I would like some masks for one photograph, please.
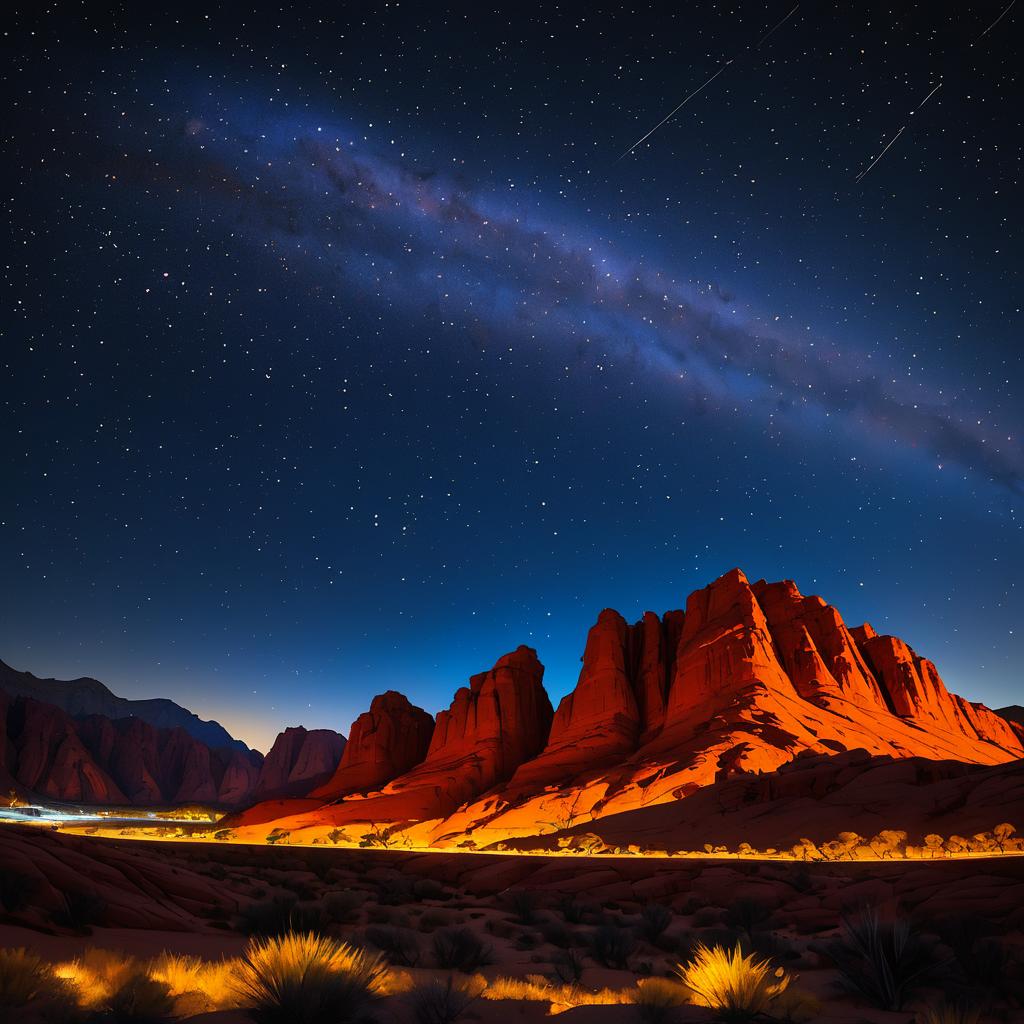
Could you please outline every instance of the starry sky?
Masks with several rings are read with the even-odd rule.
[[[1024,11],[1000,2],[965,5],[756,3],[592,7],[366,4],[244,11],[226,4],[161,12],[152,5],[37,4],[8,19],[3,39],[4,220],[0,544],[0,659],[43,676],[95,675],[124,697],[169,696],[264,750],[285,724],[346,729],[374,693],[395,687],[432,712],[447,705],[455,688],[521,642],[537,647],[554,700],[573,687],[587,628],[606,605],[631,618],[684,605],[686,595],[737,564],[752,578],[789,578],[934,659],[952,689],[995,706],[1020,701],[1023,444],[1020,29]]]

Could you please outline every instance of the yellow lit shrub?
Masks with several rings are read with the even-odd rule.
[[[731,951],[719,946],[710,949],[703,945],[697,945],[692,962],[679,966],[677,972],[684,986],[689,990],[691,1002],[716,1010],[721,1018],[731,1020],[746,1020],[767,1012],[773,1001],[788,987],[790,979],[781,969],[774,970],[768,961],[757,961],[753,954],[744,957],[739,943]]]
[[[131,977],[138,973],[138,966],[134,959],[119,951],[112,951],[94,947],[89,949],[77,960],[56,964],[55,969],[56,976],[66,981],[73,987],[80,1005],[88,1009],[97,1008],[123,987]]]
[[[0,1008],[11,1008],[24,1006],[44,993],[53,980],[53,969],[38,957],[22,948],[0,949]]]
[[[239,964],[238,989],[241,1004],[246,1007],[257,1024],[347,1024],[364,1018],[371,1003],[386,991],[386,970],[382,959],[327,937],[289,932],[283,936],[251,941]]]
[[[207,961],[194,957],[165,953],[149,964],[149,974],[151,978],[166,985],[170,994],[175,1000],[177,1010],[192,1014],[236,1007],[238,1000],[234,977],[238,969],[237,961]]]
[[[640,1018],[645,1024],[657,1024],[668,1019],[676,1007],[688,1002],[688,990],[678,982],[664,978],[652,977],[640,980],[634,994],[634,1000],[637,1005]]]
[[[945,1003],[935,1006],[928,1007],[916,1014],[914,1024],[980,1024],[981,1018],[981,1010],[973,1007]]]

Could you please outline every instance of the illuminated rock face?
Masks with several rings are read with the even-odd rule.
[[[232,806],[251,800],[259,770],[259,757],[234,748],[212,750],[180,728],[158,729],[138,718],[109,719],[97,714],[76,720],[56,706],[24,697],[10,698],[0,691],[0,741],[3,745],[3,784],[55,800],[96,804],[129,804],[151,806],[198,802]]]
[[[369,710],[358,717],[353,724],[336,771],[328,783],[315,790],[309,795],[326,799],[334,799],[355,793],[373,792],[422,762],[426,757],[434,729],[434,718],[422,709],[412,705],[405,696],[392,690],[373,698]]]
[[[716,781],[751,772],[772,772],[806,751],[826,755],[856,749],[897,758],[919,757],[993,765],[1024,756],[1024,731],[985,708],[948,693],[933,665],[894,637],[878,637],[869,626],[848,629],[838,611],[818,597],[803,596],[792,581],[751,583],[735,569],[689,597],[685,612],[648,613],[633,626],[612,609],[602,612],[588,637],[577,687],[562,700],[547,732],[539,727],[545,715],[536,713],[512,756],[496,757],[496,710],[488,696],[504,662],[457,694],[450,711],[441,714],[425,762],[386,784],[368,800],[343,801],[325,810],[331,821],[432,822],[427,838],[442,846],[472,839],[477,846],[680,799]],[[541,708],[539,674],[520,648],[515,679],[529,679],[530,708]]]
[[[543,668],[533,649],[523,646],[499,659],[491,670],[471,677],[469,686],[458,689],[449,708],[438,714],[426,756],[419,765],[389,781],[379,792],[335,803],[322,809],[323,820],[340,825],[356,822],[403,822],[445,818],[461,805],[505,783],[522,763],[538,755],[549,733],[552,719],[552,707],[542,684]]]
[[[345,738],[332,730],[307,730],[302,727],[289,727],[279,734],[263,762],[253,796],[258,800],[300,796],[323,784],[335,773],[345,747]]]

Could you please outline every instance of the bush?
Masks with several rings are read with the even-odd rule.
[[[581,924],[586,918],[594,913],[594,909],[589,905],[578,901],[574,898],[570,896],[563,899],[560,904],[560,910],[566,922],[572,924]]]
[[[481,987],[470,984],[457,984],[450,976],[444,983],[438,979],[416,988],[407,996],[416,1024],[454,1024],[479,997]]]
[[[38,957],[22,948],[0,949],[0,1008],[12,1008],[24,1006],[46,992],[54,983],[54,976],[52,968]]]
[[[743,930],[749,939],[753,940],[753,932],[756,927],[768,921],[772,914],[771,908],[756,900],[749,898],[738,898],[727,910],[725,916],[725,922],[729,925]]]
[[[233,983],[234,963],[226,960],[206,961],[196,957],[178,955],[165,952],[150,964],[149,971],[150,977],[166,985],[171,997],[176,1000],[176,1011],[187,1009],[189,1015],[229,1008],[235,1005],[237,998]]]
[[[915,1019],[915,1024],[981,1024],[981,1009],[967,1005],[942,1003],[934,1006],[927,1007],[916,1014]]]
[[[652,903],[646,905],[642,908],[639,929],[641,935],[648,941],[653,943],[663,934],[672,922],[673,918],[671,909],[661,904]]]
[[[366,938],[383,953],[391,964],[406,967],[417,967],[421,958],[421,951],[417,935],[408,929],[378,926],[367,928]]]
[[[329,938],[307,934],[288,933],[282,937],[251,941],[239,966],[238,987],[242,1001],[257,1024],[346,1024],[360,1020],[383,989],[385,970],[381,959]]]
[[[412,885],[412,891],[414,898],[420,901],[427,900],[444,900],[449,896],[441,882],[431,878],[417,878]]]
[[[493,951],[471,929],[463,927],[445,928],[434,934],[432,939],[434,957],[439,967],[449,969],[458,969],[466,974],[493,963]]]
[[[174,1003],[166,984],[151,977],[143,970],[135,969],[98,1005],[99,1019],[112,1024],[158,1024],[173,1019]]]
[[[843,917],[841,937],[821,947],[840,972],[844,986],[852,993],[861,997],[881,1009],[897,1011],[902,1009],[904,1004],[934,973],[943,962],[935,953],[933,944],[928,942],[904,920],[883,921],[875,909],[867,909],[855,918]]]
[[[687,1002],[687,991],[680,983],[667,979],[654,977],[640,980],[634,997],[640,1019],[645,1024],[661,1024],[672,1017],[675,1008]]]
[[[576,950],[570,949],[560,950],[551,960],[555,980],[563,986],[574,986],[580,983],[584,968],[584,963],[582,957]]]
[[[357,910],[361,905],[363,901],[359,894],[351,890],[342,890],[329,893],[323,900],[324,911],[330,920],[337,923],[343,923],[352,921]]]
[[[756,961],[753,955],[744,956],[738,943],[731,952],[719,946],[710,949],[702,944],[697,947],[692,961],[686,965],[680,965],[677,972],[683,984],[692,994],[694,1004],[715,1009],[720,1019],[732,1021],[747,1021],[768,1012],[773,1001],[787,988],[790,979],[781,968],[774,970],[768,961]]]
[[[319,904],[311,902],[299,903],[293,896],[284,896],[249,904],[239,912],[238,926],[246,935],[270,937],[282,935],[289,931],[322,933],[326,926],[324,908]]]
[[[528,925],[535,923],[536,917],[537,901],[536,894],[530,890],[519,889],[511,891],[508,895],[508,904],[513,915],[520,923]]]
[[[625,970],[629,968],[629,958],[636,950],[636,941],[632,934],[620,927],[612,925],[602,925],[592,930],[587,937],[588,947],[593,958],[605,967]]]

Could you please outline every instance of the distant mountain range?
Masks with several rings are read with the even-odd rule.
[[[251,749],[242,741],[234,738],[217,722],[204,720],[169,699],[160,698],[132,700],[116,696],[101,682],[88,676],[65,681],[49,678],[39,678],[29,672],[19,672],[0,660],[0,688],[9,695],[27,697],[59,707],[74,719],[96,714],[111,719],[135,717],[159,729],[180,728],[200,742],[211,748],[234,747],[247,755]]]
[[[345,738],[334,731],[290,728],[280,734],[266,758],[229,734],[219,723],[205,720],[167,699],[130,700],[116,696],[103,683],[91,678],[69,680],[41,679],[0,662],[0,786],[25,796],[96,805],[164,806],[199,803],[234,809],[256,801],[302,794],[330,779],[344,750]]]

